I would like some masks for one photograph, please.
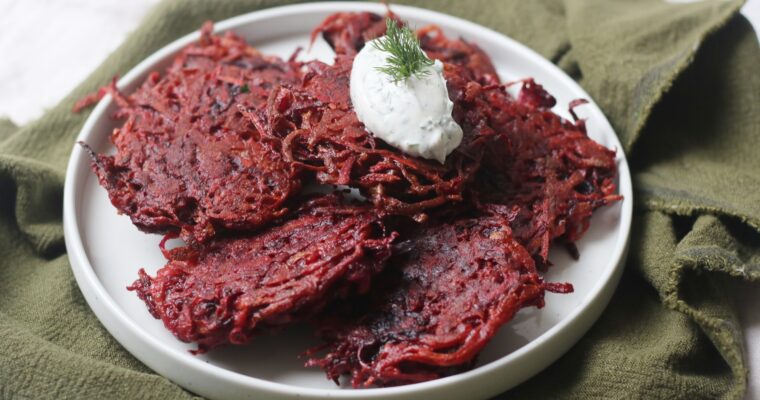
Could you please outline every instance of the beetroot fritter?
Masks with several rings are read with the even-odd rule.
[[[517,99],[510,96],[502,85],[488,56],[476,45],[461,39],[448,39],[437,26],[427,26],[418,31],[422,46],[429,56],[447,63],[445,74],[450,93],[463,100],[455,103],[455,112],[463,126],[470,124],[472,130],[481,130],[480,136],[489,136],[482,167],[479,169],[476,202],[487,203],[485,209],[509,218],[516,238],[542,263],[547,263],[550,241],[560,238],[569,243],[577,241],[587,229],[592,212],[599,207],[620,199],[616,194],[614,179],[617,174],[615,153],[589,138],[583,121],[568,122],[550,110],[557,102],[544,88],[531,79],[525,80]]]
[[[334,48],[337,54],[333,66],[317,62],[307,63],[302,88],[281,88],[279,92],[271,96],[266,115],[249,114],[253,121],[284,143],[283,150],[286,158],[306,170],[313,171],[318,182],[326,184],[348,185],[359,188],[378,208],[388,213],[410,215],[422,220],[426,210],[448,203],[461,201],[464,189],[478,168],[483,147],[493,132],[483,128],[482,116],[467,95],[466,86],[470,79],[479,79],[486,83],[498,81],[492,66],[479,49],[462,41],[445,41],[445,37],[430,35],[428,42],[445,58],[462,61],[459,52],[468,51],[470,62],[463,65],[454,64],[446,65],[446,76],[462,72],[467,77],[457,79],[458,86],[450,86],[450,96],[455,105],[454,118],[464,129],[464,138],[458,149],[448,156],[445,164],[406,155],[390,147],[367,131],[352,109],[349,92],[350,75],[353,58],[367,40],[385,33],[385,23],[382,17],[369,13],[340,13],[330,17],[314,31],[314,35],[321,33]],[[453,50],[445,52],[443,46],[450,42]],[[476,71],[466,70],[476,64],[480,68]]]
[[[370,292],[368,305],[354,318],[325,318],[319,332],[327,341],[327,355],[310,360],[307,365],[322,367],[330,378],[337,380],[342,374],[350,374],[354,387],[401,385],[429,380],[454,373],[472,365],[477,355],[502,325],[511,320],[517,311],[526,306],[542,306],[546,286],[539,277],[530,254],[512,238],[506,223],[498,218],[461,219],[453,223],[427,225],[408,239],[406,251],[392,257],[386,270]],[[552,289],[570,291],[571,287],[559,286]]]
[[[126,120],[122,127],[113,131],[112,140],[117,150],[115,156],[93,155],[93,167],[116,209],[130,217],[135,225],[147,232],[180,232],[184,240],[202,242],[214,236],[219,229],[255,229],[285,213],[284,202],[301,187],[298,172],[281,154],[279,141],[271,137],[263,137],[240,111],[238,105],[252,110],[264,107],[270,91],[277,85],[301,82],[298,67],[276,57],[264,56],[231,33],[218,36],[210,34],[211,24],[205,26],[200,41],[184,49],[163,76],[153,72],[136,92],[125,97],[113,85],[109,90],[119,106],[116,116]]]
[[[385,34],[386,26],[386,18],[374,13],[368,12],[339,12],[329,16],[318,26],[312,31],[311,38],[312,43],[320,33],[327,43],[332,47],[336,54],[353,57],[363,48],[364,43]],[[392,18],[398,21],[397,17],[389,11],[387,17]]]
[[[348,102],[348,75],[340,75],[340,70],[350,72],[350,60],[338,58],[334,66],[318,65],[322,73],[306,80],[305,90],[295,91],[283,88],[275,98],[276,104],[269,109],[268,118],[274,137],[283,139],[283,150],[285,158],[305,170],[312,171],[317,181],[322,184],[347,185],[358,188],[382,212],[422,217],[425,210],[450,202],[461,201],[464,188],[478,166],[480,149],[476,147],[474,140],[467,140],[449,157],[444,165],[404,154],[393,149],[367,132]],[[328,95],[334,97],[334,101],[327,99]]]
[[[617,174],[614,151],[608,149],[589,138],[586,132],[584,121],[571,122],[563,119],[549,110],[556,101],[542,87],[531,80],[526,80],[516,101],[501,88],[491,89],[487,100],[499,116],[491,122],[500,133],[498,142],[489,147],[478,175],[473,198],[486,209],[509,219],[516,238],[542,263],[546,263],[551,241],[557,239],[572,243],[578,240],[588,228],[591,214],[597,208],[622,198],[617,194],[614,180]]]
[[[182,247],[164,252],[169,261],[153,279],[141,269],[140,277],[131,287],[146,304],[154,317],[162,319],[167,328],[181,341],[197,343],[201,352],[223,344],[245,344],[259,331],[284,325],[316,311],[329,300],[367,291],[372,277],[383,268],[385,260],[390,254],[390,244],[396,235],[386,231],[383,223],[370,206],[341,204],[335,197],[329,196],[309,202],[286,222],[250,237],[231,239],[213,240],[199,247]]]
[[[458,70],[460,79],[464,74],[468,80],[484,85],[499,84],[499,78],[495,68],[487,54],[475,44],[461,39],[453,39],[446,37],[438,26],[428,25],[418,30],[417,35],[420,40],[421,47],[431,59],[436,59],[446,64],[462,67]]]

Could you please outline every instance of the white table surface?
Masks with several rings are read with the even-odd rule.
[[[16,124],[24,124],[42,115],[46,108],[53,106],[100,64],[109,53],[115,49],[138,24],[147,11],[158,0],[0,0],[0,116],[10,117]],[[760,400],[760,314],[757,310],[760,303],[760,292],[757,285],[744,285],[743,289],[737,294],[745,336],[750,372],[750,385],[746,400]],[[756,31],[760,32],[760,0],[748,0],[742,12],[752,23]]]

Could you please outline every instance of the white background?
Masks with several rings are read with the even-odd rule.
[[[53,106],[85,78],[125,39],[129,32],[137,26],[144,15],[158,0],[0,0],[0,116],[10,117],[16,124],[24,124],[42,115],[46,108]],[[760,303],[760,292],[757,285],[746,285],[736,297],[740,305],[750,368],[750,387],[747,400],[760,400],[760,314],[757,310]],[[756,31],[760,32],[760,0],[749,0],[742,11],[755,27]]]

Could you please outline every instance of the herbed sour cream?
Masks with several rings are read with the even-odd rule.
[[[392,77],[377,69],[386,65],[389,53],[379,49],[373,43],[382,37],[367,43],[354,59],[350,79],[350,95],[356,113],[359,119],[372,134],[408,154],[445,162],[445,158],[461,143],[463,132],[461,128],[452,117],[453,104],[449,98],[445,80],[443,76],[443,64],[437,60],[430,66],[423,67],[428,72],[395,82]]]

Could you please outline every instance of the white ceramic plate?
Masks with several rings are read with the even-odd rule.
[[[326,378],[321,370],[304,368],[298,356],[315,342],[305,327],[296,327],[278,335],[256,338],[249,346],[223,348],[201,356],[193,356],[187,350],[194,346],[180,342],[149,314],[144,304],[125,287],[135,280],[140,266],[152,274],[165,263],[157,245],[161,237],[139,232],[126,216],[118,216],[90,169],[88,156],[75,144],[67,170],[64,201],[64,223],[67,249],[75,277],[89,305],[109,332],[131,353],[151,368],[191,391],[211,398],[224,399],[264,398],[271,399],[317,398],[434,399],[487,398],[520,383],[546,367],[564,353],[585,333],[606,306],[619,280],[628,239],[632,206],[631,184],[628,166],[622,152],[618,151],[619,191],[626,199],[596,212],[588,232],[578,245],[582,257],[576,262],[560,249],[550,255],[555,265],[546,276],[547,281],[571,282],[576,289],[571,295],[546,294],[546,307],[525,309],[505,326],[481,354],[478,367],[468,372],[429,382],[399,387],[356,390],[337,386]],[[576,98],[591,99],[578,85],[555,66],[528,48],[496,32],[460,19],[423,9],[395,6],[393,10],[416,27],[435,22],[451,37],[461,36],[476,43],[488,53],[505,81],[532,76],[556,97],[559,105],[555,111],[567,117],[567,103]],[[307,46],[310,30],[333,12],[366,10],[384,13],[383,5],[366,3],[313,3],[269,9],[237,17],[216,24],[216,31],[234,30],[263,52],[288,57],[297,46]],[[109,96],[97,105],[77,139],[91,144],[98,152],[113,151],[108,136],[116,124],[109,117],[116,108]],[[132,91],[150,71],[165,67],[177,51],[198,38],[197,32],[180,39],[152,55],[123,77],[119,83],[121,90]],[[591,103],[577,110],[587,121],[590,136],[607,147],[622,148],[607,120],[595,104]],[[320,40],[304,57],[331,61],[332,51]]]

